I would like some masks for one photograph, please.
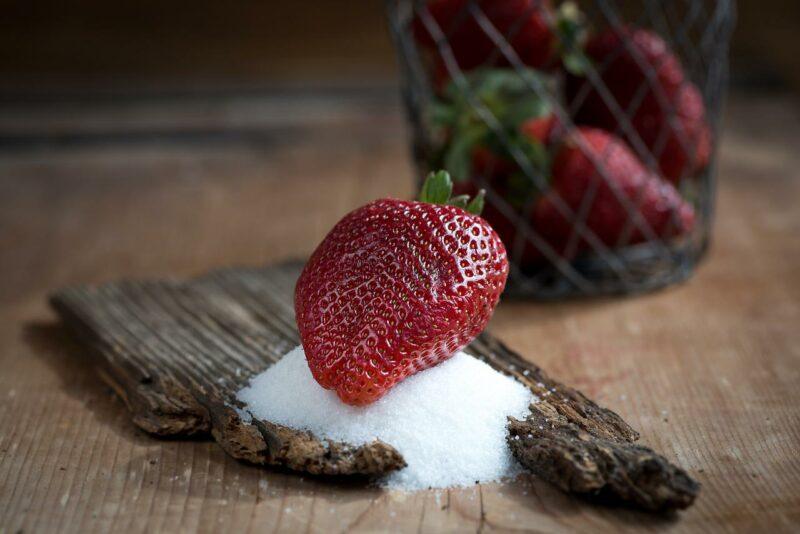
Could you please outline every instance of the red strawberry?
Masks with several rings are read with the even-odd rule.
[[[504,288],[508,272],[505,248],[494,230],[480,217],[457,206],[390,199],[382,199],[357,209],[338,222],[310,257],[295,287],[295,308],[298,327],[310,369],[316,380],[326,389],[334,389],[343,402],[354,405],[365,405],[378,399],[405,377],[437,364],[468,344],[486,325]],[[447,203],[453,186],[446,172],[431,174],[420,198]],[[466,207],[474,212],[481,200],[481,196]],[[465,204],[463,197],[448,201]]]
[[[517,167],[513,161],[506,157],[497,154],[485,145],[476,145],[472,151],[472,172],[477,175],[493,183],[501,181],[509,174],[515,171]]]
[[[648,85],[646,98],[652,98],[654,91],[661,91],[668,100],[672,100],[686,79],[681,64],[661,37],[648,30],[630,27],[608,29],[590,38],[585,46],[585,53],[592,60],[604,83],[623,110],[632,102],[643,85]],[[606,123],[614,123],[616,119],[614,113],[606,105],[601,95],[591,87],[582,90],[590,89],[577,114],[578,118]],[[584,84],[589,82],[581,78],[569,77],[568,91],[570,99],[574,98]],[[653,76],[653,82],[647,77],[650,72]]]
[[[557,58],[557,41],[549,23],[553,18],[550,0],[475,0],[475,6],[483,13],[476,15],[469,10],[470,0],[431,0],[427,5],[430,14],[447,38],[459,67],[465,71],[481,66],[508,64],[492,39],[478,21],[485,21],[493,26],[510,44],[523,63],[534,68],[543,68],[555,65]],[[418,15],[414,22],[414,32],[419,44],[435,50],[435,40]]]
[[[539,142],[544,145],[549,145],[563,130],[561,122],[554,114],[550,113],[539,117],[535,117],[527,120],[520,126],[521,133],[531,139]]]
[[[661,173],[671,181],[676,182],[701,170],[707,165],[710,153],[711,135],[705,117],[705,106],[698,90],[686,77],[680,62],[661,37],[650,31],[637,27],[610,28],[588,40],[585,52],[594,62],[603,82],[623,112],[629,114],[633,127],[646,146],[655,153]],[[567,84],[568,100],[579,106],[574,115],[576,122],[598,127],[625,135],[618,122],[617,116],[587,79],[568,75]],[[671,114],[675,117],[674,126],[669,119]]]
[[[679,89],[671,106],[650,105],[651,109],[643,107],[633,118],[633,126],[647,147],[661,151],[657,161],[663,176],[676,183],[692,174],[705,168],[710,160],[712,138],[710,129],[705,119],[705,106],[700,93],[696,86],[688,82]],[[670,121],[670,113],[674,114],[673,121]]]
[[[581,127],[566,139],[553,160],[551,193],[541,198],[534,213],[533,226],[559,253],[563,253],[573,231],[573,224],[557,210],[553,196],[558,195],[575,214],[580,210],[585,197],[593,188],[595,192],[587,211],[585,225],[608,247],[645,241],[646,237],[635,225],[625,243],[619,243],[629,217],[626,207],[617,197],[609,182],[632,204],[645,223],[650,226],[657,237],[668,238],[687,233],[693,229],[695,216],[693,208],[683,200],[675,188],[647,169],[622,140],[607,132],[593,128]],[[589,245],[583,238],[577,241],[576,252]]]

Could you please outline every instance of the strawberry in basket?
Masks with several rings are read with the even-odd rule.
[[[552,115],[527,120],[520,126],[520,132],[531,145],[544,147],[543,164],[548,170],[547,187],[542,193],[528,177],[517,169],[506,175],[498,190],[519,213],[526,215],[527,219],[510,217],[496,209],[487,209],[485,215],[502,237],[511,254],[517,252],[516,247],[523,247],[521,252],[512,256],[526,266],[543,259],[542,251],[528,239],[517,239],[527,226],[547,243],[556,255],[570,258],[600,243],[610,248],[632,245],[652,239],[672,239],[688,234],[695,225],[695,213],[693,207],[683,199],[673,185],[648,169],[621,138],[600,129],[580,127],[572,131],[565,130]],[[577,230],[574,221],[585,210],[584,228],[597,239],[593,242]],[[522,213],[531,199],[533,206],[529,213]],[[500,162],[507,161],[495,155]]]
[[[577,123],[599,127],[623,136],[632,147],[636,148],[639,140],[652,152],[662,175],[674,183],[693,175],[705,168],[709,162],[712,140],[711,132],[706,120],[705,105],[699,90],[685,75],[680,61],[661,37],[649,30],[631,27],[608,29],[590,38],[585,48],[585,52],[620,109],[614,110],[588,78],[572,75],[567,76],[567,94],[572,106],[578,106],[574,117]],[[620,118],[629,116],[632,133]]]
[[[481,66],[498,65],[507,63],[493,39],[497,36],[508,41],[522,63],[535,68],[553,66],[556,49],[556,38],[549,22],[554,18],[550,0],[478,0],[470,7],[470,0],[431,0],[426,6],[431,18],[445,36],[460,68],[466,71]],[[419,43],[430,49],[436,49],[436,41],[425,22],[424,15],[418,15],[414,22],[414,32]],[[493,31],[497,32],[496,36],[491,35]]]
[[[554,70],[562,64],[569,72],[580,72],[584,60],[581,44],[585,36],[583,16],[573,2],[562,2],[558,9],[553,9],[551,0],[430,0],[423,9],[418,9],[413,22],[413,30],[416,40],[432,57],[432,78],[437,91],[445,88],[451,78],[450,68],[443,59],[451,51],[458,69],[465,72],[478,68],[505,67],[513,65],[522,65],[542,71]]]
[[[611,248],[643,242],[650,237],[641,229],[649,227],[653,237],[666,239],[686,234],[692,230],[695,222],[695,211],[680,195],[674,186],[647,169],[623,141],[609,132],[593,128],[581,127],[566,135],[555,149],[551,170],[551,189],[540,198],[531,221],[532,225],[551,245],[558,253],[569,257],[594,245],[575,231],[574,219],[583,211],[586,228],[604,245]],[[558,199],[575,214],[569,219],[557,208]],[[637,219],[639,224],[629,224]]]

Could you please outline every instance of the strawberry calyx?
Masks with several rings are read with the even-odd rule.
[[[560,5],[555,15],[555,31],[557,38],[557,49],[565,70],[574,75],[580,76],[585,73],[590,61],[584,52],[584,48],[587,38],[587,26],[585,17],[576,4],[570,0]]]
[[[432,155],[430,166],[448,169],[456,181],[467,181],[482,170],[475,160],[476,153],[489,152],[495,155],[497,160],[507,161],[514,168],[512,153],[523,154],[536,169],[544,169],[547,165],[543,143],[535,137],[520,135],[521,126],[531,119],[553,116],[550,104],[531,89],[533,84],[544,88],[553,82],[549,77],[530,69],[522,73],[513,70],[488,68],[470,72],[458,83],[453,80],[434,102],[430,114],[430,120],[437,127],[444,142],[442,148]],[[486,112],[495,120],[491,126],[487,121]]]
[[[453,182],[448,172],[444,170],[429,173],[420,191],[418,199],[421,202],[455,206],[463,209],[469,213],[476,215],[480,215],[483,210],[485,203],[485,190],[481,188],[471,200],[469,195],[464,194],[462,195],[452,196],[453,188]]]

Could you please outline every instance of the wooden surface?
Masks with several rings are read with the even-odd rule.
[[[87,350],[99,375],[124,401],[135,424],[153,435],[172,438],[211,437],[234,459],[316,475],[378,477],[406,467],[406,461],[391,442],[374,441],[363,445],[333,441],[327,436],[294,429],[259,418],[237,399],[238,391],[301,342],[295,325],[294,290],[304,262],[292,260],[258,268],[224,268],[188,280],[122,280],[98,286],[78,286],[56,290],[49,299],[62,321]],[[528,388],[536,399],[525,418],[510,420],[506,440],[514,456],[535,475],[570,493],[582,494],[611,505],[625,505],[658,513],[686,508],[694,502],[700,486],[687,473],[644,445],[635,443],[640,435],[614,413],[594,403],[582,393],[552,379],[530,359],[525,359],[485,331],[470,344],[468,350],[499,372],[513,377]]]
[[[686,512],[667,518],[587,504],[534,479],[450,491],[397,494],[255,468],[229,459],[214,443],[156,440],[133,427],[124,406],[81,361],[82,351],[56,324],[44,298],[51,289],[71,284],[104,282],[124,276],[187,276],[230,264],[258,264],[309,252],[331,224],[349,208],[381,195],[407,195],[411,187],[404,132],[395,104],[343,107],[316,103],[321,125],[295,120],[293,112],[310,108],[297,103],[262,107],[245,99],[199,109],[193,118],[218,121],[219,129],[170,135],[158,121],[159,104],[143,104],[133,117],[124,109],[86,107],[85,115],[97,118],[80,137],[63,131],[65,121],[81,124],[80,117],[54,111],[32,122],[21,112],[7,120],[4,131],[38,130],[15,138],[40,138],[43,144],[16,143],[0,154],[0,527],[8,532],[113,530],[126,531],[230,530],[331,532],[344,530],[499,531],[753,531],[790,532],[800,525],[800,185],[800,112],[795,102],[773,97],[731,99],[721,160],[718,222],[712,252],[693,279],[679,287],[638,297],[545,304],[502,302],[490,327],[513,348],[530,356],[556,376],[618,412],[642,433],[642,440],[665,454],[704,484],[698,502]],[[247,106],[270,110],[258,135],[239,128],[253,119]],[[140,125],[103,140],[103,130],[120,123]]]

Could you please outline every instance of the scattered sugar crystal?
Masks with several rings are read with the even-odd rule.
[[[410,377],[396,386],[384,397],[367,407],[354,407],[342,403],[333,391],[323,389],[312,377],[301,346],[297,347],[264,372],[253,378],[250,384],[238,393],[238,397],[255,417],[291,427],[308,430],[320,437],[361,445],[379,439],[396,447],[409,466],[389,476],[384,482],[390,488],[411,490],[473,485],[476,481],[489,482],[516,475],[520,471],[506,444],[507,415],[523,419],[534,399],[529,390],[513,379],[495,371],[490,366],[463,352],[434,367]]]

